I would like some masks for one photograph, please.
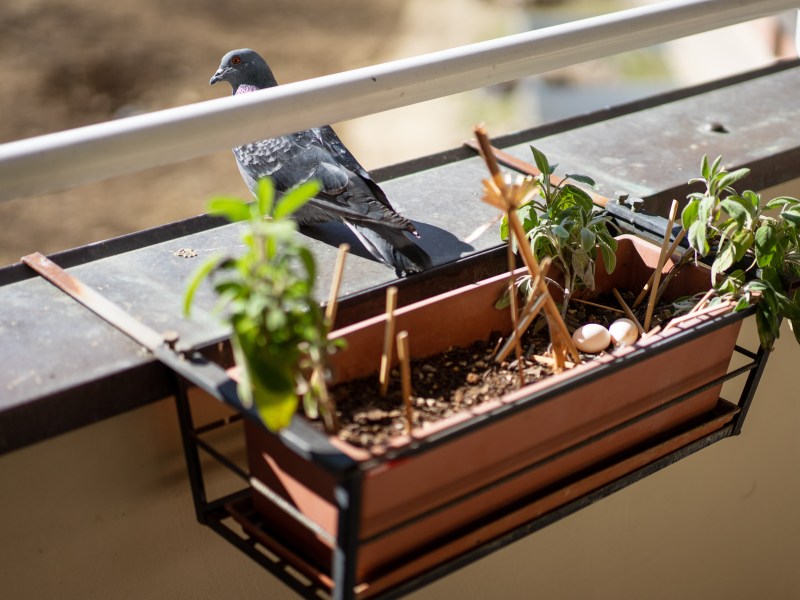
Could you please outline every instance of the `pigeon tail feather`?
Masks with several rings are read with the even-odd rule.
[[[343,221],[349,227],[366,248],[377,260],[395,269],[397,276],[402,277],[427,270],[432,266],[431,258],[426,252],[400,230],[385,225],[373,223]]]

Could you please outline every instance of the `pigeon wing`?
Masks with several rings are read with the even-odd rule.
[[[256,182],[262,177],[271,177],[278,191],[284,192],[313,178],[317,178],[326,192],[333,193],[343,190],[347,186],[348,179],[346,171],[336,166],[335,162],[322,147],[310,132],[301,133],[258,141],[240,146],[233,149],[241,173],[249,188],[254,191]]]
[[[320,182],[321,189],[318,195],[303,207],[297,218],[303,224],[325,222],[333,220],[348,219],[359,222],[383,223],[391,227],[414,231],[413,225],[394,211],[383,193],[371,179],[366,180],[359,174],[347,168],[348,161],[352,161],[355,169],[366,173],[339,140],[339,150],[325,144],[316,129],[239,146],[233,150],[241,173],[251,190],[255,191],[256,183],[260,178],[268,176],[272,178],[278,192],[282,193],[313,178]],[[343,163],[336,152],[345,152],[350,158]],[[381,194],[379,199],[368,182],[372,182]]]
[[[349,150],[330,126],[325,126],[318,129],[314,130],[321,143],[342,166],[362,179],[374,196],[379,202],[392,210],[394,210],[384,192],[372,178]]]

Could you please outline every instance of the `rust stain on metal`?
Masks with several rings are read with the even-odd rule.
[[[114,327],[150,351],[164,344],[164,338],[155,331],[138,320],[117,305],[64,270],[41,253],[36,252],[22,258],[21,261],[57,287]]]
[[[41,253],[36,252],[21,258],[21,262],[32,268],[46,279],[70,295],[77,298],[83,296],[86,287],[78,280],[70,275]]]
[[[491,154],[485,154],[485,150],[481,148],[474,140],[466,140],[463,145],[480,153],[485,156],[491,156],[493,160],[500,164],[518,171],[526,175],[537,177],[542,173],[538,168],[508,153],[493,146],[489,145],[487,149],[491,149]],[[607,198],[593,191],[582,188],[590,197],[595,205],[604,208],[608,202]],[[563,179],[555,175],[551,175],[550,180],[555,185],[560,185]]]

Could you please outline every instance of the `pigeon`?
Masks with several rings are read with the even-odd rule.
[[[233,149],[238,167],[245,182],[254,194],[259,178],[270,176],[279,194],[315,178],[321,185],[321,191],[294,216],[300,225],[340,221],[346,225],[377,260],[393,268],[400,277],[423,271],[431,267],[431,258],[406,233],[420,237],[413,223],[395,211],[383,191],[347,148],[329,125],[241,145]],[[222,59],[219,67],[210,80],[211,85],[221,81],[229,82],[234,96],[279,85],[266,61],[252,49],[239,49],[227,53]]]

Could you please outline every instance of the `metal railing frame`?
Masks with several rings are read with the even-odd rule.
[[[231,96],[26,139],[0,145],[0,201],[58,191],[123,174],[194,158],[250,141],[355,118],[532,75],[590,60],[652,45],[797,8],[799,0],[670,0],[532,31],[294,83],[240,96]]]

